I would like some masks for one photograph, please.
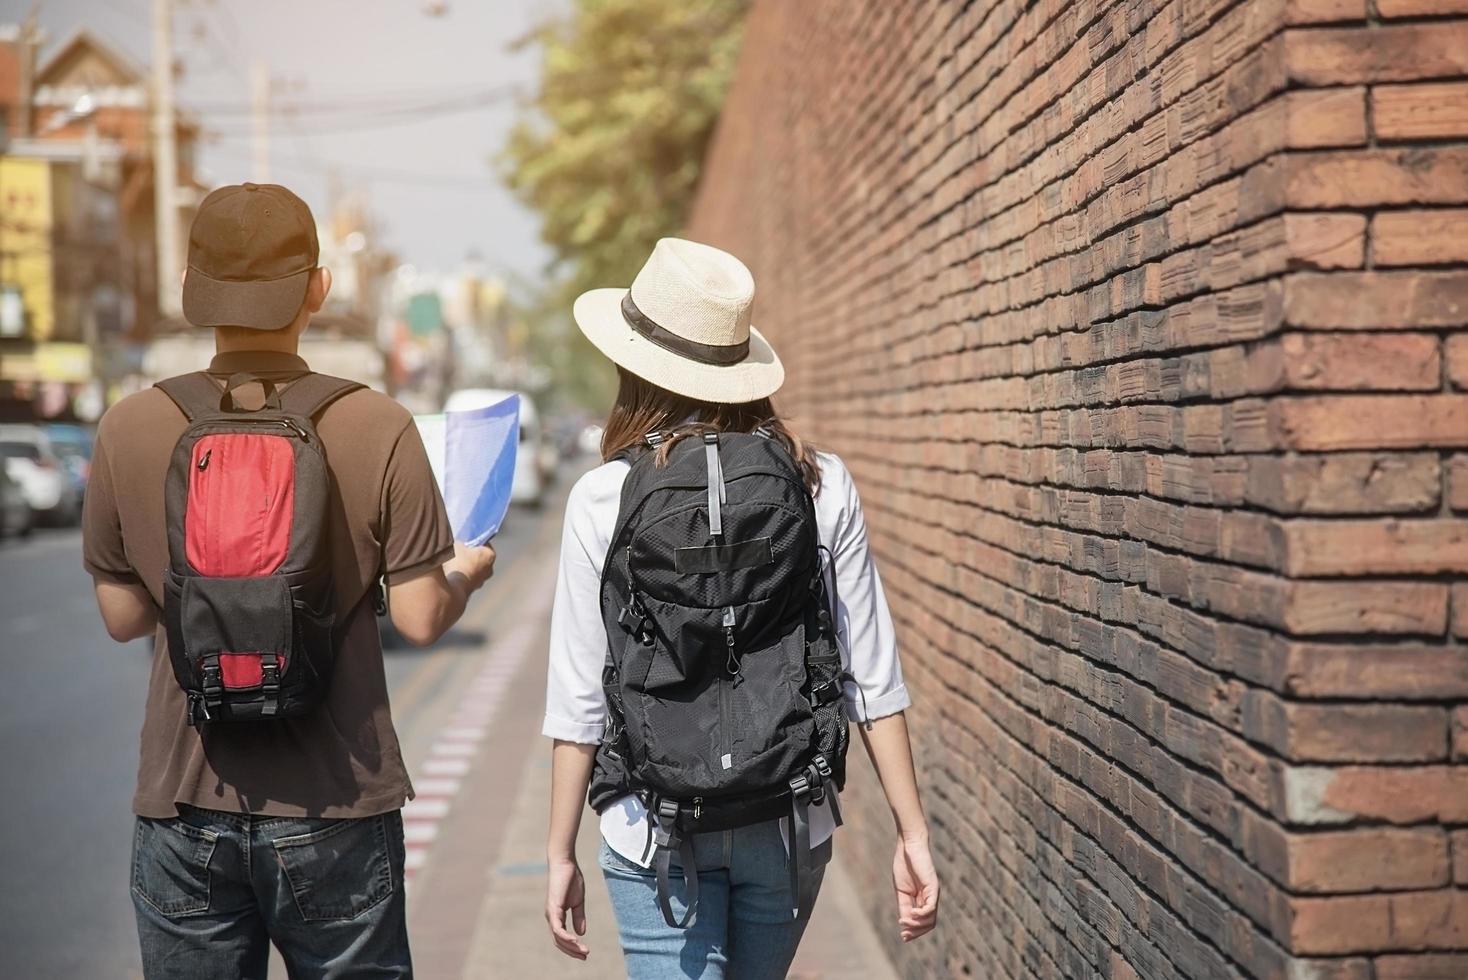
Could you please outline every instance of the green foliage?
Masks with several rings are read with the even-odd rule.
[[[628,285],[658,238],[679,232],[697,186],[701,163],[735,66],[747,0],[576,0],[569,18],[544,24],[526,42],[542,45],[544,57],[540,89],[513,130],[499,163],[509,187],[542,217],[542,236],[557,256],[549,285],[527,313],[538,345],[559,348],[557,360],[571,373],[557,379],[581,402],[606,407],[612,374],[570,324],[570,303],[579,292],[595,287]]]

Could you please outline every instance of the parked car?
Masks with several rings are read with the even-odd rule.
[[[88,478],[93,454],[94,436],[90,429],[81,425],[66,423],[52,423],[45,426],[44,430],[51,440],[53,449],[84,487]]]
[[[33,528],[33,518],[30,506],[23,488],[9,473],[8,467],[0,466],[0,537],[27,537]]]
[[[67,526],[78,523],[83,491],[72,470],[68,468],[56,450],[50,437],[40,426],[27,424],[0,425],[0,455],[10,476],[21,486],[33,516],[40,521]]]
[[[546,470],[548,461],[538,413],[532,399],[525,393],[506,390],[473,388],[454,391],[445,401],[444,412],[464,411],[487,407],[515,394],[520,395],[519,426],[519,442],[516,455],[516,466],[511,489],[511,502],[532,507],[539,507],[543,502],[548,479]]]

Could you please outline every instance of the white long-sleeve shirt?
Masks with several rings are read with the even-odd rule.
[[[622,485],[630,468],[624,461],[612,461],[587,472],[574,486],[568,498],[551,626],[544,736],[584,744],[599,744],[606,725],[607,711],[601,679],[608,643],[600,607],[600,578],[619,510]],[[837,636],[844,668],[854,680],[843,685],[848,715],[855,720],[876,719],[907,709],[910,700],[902,675],[889,608],[869,547],[858,493],[847,469],[836,455],[819,453],[820,489],[814,500],[820,542],[830,550],[834,564]],[[601,831],[609,846],[628,859],[646,866],[647,815],[637,798],[628,796],[607,807],[601,818]],[[824,804],[811,812],[811,844],[817,845],[829,837],[835,824]]]

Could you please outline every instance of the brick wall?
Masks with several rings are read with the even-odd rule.
[[[1468,978],[1468,375],[1468,4],[1461,0],[1187,0],[980,2],[762,0],[753,6],[741,68],[709,158],[689,234],[740,253],[757,275],[756,322],[774,338],[790,368],[784,406],[806,432],[845,457],[857,478],[905,653],[921,774],[947,888],[941,934],[897,951],[889,884],[890,822],[869,774],[859,767],[842,844],[864,886],[869,914],[907,976],[1347,979]]]

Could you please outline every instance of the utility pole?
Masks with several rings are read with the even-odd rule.
[[[153,89],[154,185],[157,256],[156,274],[159,310],[164,314],[177,314],[181,308],[179,277],[182,266],[178,232],[176,118],[175,114],[172,30],[173,0],[153,0]]]
[[[42,40],[42,35],[38,27],[40,1],[36,0],[21,26],[17,50],[19,57],[19,84],[17,114],[18,122],[10,136],[24,138],[33,136],[33,113],[34,81],[36,66],[36,52]]]
[[[251,67],[253,149],[253,162],[252,175],[255,183],[269,183],[269,113],[270,79],[268,67],[264,61],[256,59]]]

